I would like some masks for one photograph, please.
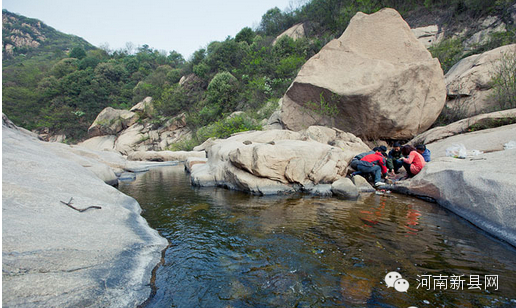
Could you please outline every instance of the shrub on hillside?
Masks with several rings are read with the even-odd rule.
[[[497,107],[502,110],[507,109],[516,108],[516,51],[505,54],[499,62],[498,66],[496,67],[495,74],[493,77],[492,82],[494,92],[492,97],[497,103]]]

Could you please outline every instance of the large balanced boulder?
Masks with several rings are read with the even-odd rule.
[[[150,283],[152,270],[160,260],[162,251],[168,243],[140,216],[141,208],[136,201],[104,183],[103,174],[107,169],[103,167],[88,168],[95,156],[106,154],[106,160],[116,163],[121,156],[111,152],[97,154],[89,150],[62,144],[42,142],[18,129],[3,125],[2,130],[2,275],[2,306],[7,307],[136,307],[144,302],[151,293]],[[96,206],[83,212],[77,211],[59,201],[69,202],[73,198],[71,205],[79,209]]]
[[[337,146],[319,142],[302,133],[284,130],[270,130],[241,133],[224,140],[211,140],[203,147],[207,152],[208,159],[207,163],[192,169],[191,178],[193,184],[200,186],[222,186],[255,194],[273,194],[298,191],[312,191],[321,184],[331,184],[346,175],[348,164],[354,155],[370,149],[357,137],[356,145],[341,148]],[[336,143],[335,139],[329,142]]]
[[[438,60],[432,57],[423,44],[417,40],[407,24],[394,9],[384,9],[374,14],[368,15],[361,13],[356,14],[341,37],[330,42],[304,65],[283,98],[281,117],[284,126],[289,129],[299,131],[315,124],[333,126],[361,137],[369,138],[409,139],[429,128],[441,112],[446,100],[446,92],[443,73]]]

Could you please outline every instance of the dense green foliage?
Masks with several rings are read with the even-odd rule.
[[[490,1],[486,0],[311,0],[302,6],[284,12],[275,7],[266,12],[256,30],[247,27],[223,41],[215,41],[196,51],[187,62],[180,53],[156,51],[145,44],[135,50],[128,48],[112,52],[96,48],[77,37],[62,34],[38,21],[3,11],[12,21],[3,32],[3,44],[14,44],[11,34],[14,30],[38,36],[29,25],[37,25],[40,32],[47,38],[37,47],[16,47],[11,55],[4,55],[3,70],[3,111],[17,124],[29,129],[48,128],[53,134],[62,133],[73,139],[83,138],[96,115],[105,107],[128,108],[148,96],[153,96],[156,108],[155,121],[160,122],[186,112],[187,124],[196,133],[194,140],[181,147],[186,148],[209,137],[221,137],[241,130],[258,128],[256,122],[250,122],[245,118],[225,119],[228,115],[237,110],[256,112],[268,102],[276,101],[283,95],[302,65],[330,40],[341,35],[356,12],[372,13],[384,7],[393,7],[403,15],[415,9],[427,9],[446,8],[456,15],[461,14],[473,18],[483,14],[502,11],[511,2],[507,0]],[[441,60],[446,71],[464,55],[460,39],[447,39],[431,51]],[[296,23],[304,23],[307,37],[295,40],[284,36],[273,45],[273,38]],[[477,51],[516,41],[513,32],[496,34],[490,42],[491,46],[478,46]],[[184,75],[184,80],[180,86],[179,81]]]

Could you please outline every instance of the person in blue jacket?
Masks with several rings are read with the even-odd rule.
[[[416,146],[417,153],[418,152],[422,155],[425,160],[425,162],[429,162],[431,160],[430,155],[431,157],[431,153],[429,149],[428,150],[424,144],[420,144]]]

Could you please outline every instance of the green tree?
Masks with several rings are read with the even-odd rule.
[[[181,85],[175,84],[163,91],[160,99],[156,102],[156,106],[159,110],[162,115],[167,116],[173,116],[185,111],[188,111],[191,103],[185,89]]]
[[[247,44],[251,45],[253,42],[253,40],[256,35],[254,31],[250,28],[248,27],[244,27],[235,37],[235,41],[238,42],[247,42]]]
[[[260,23],[259,28],[262,31],[267,35],[276,35],[280,33],[283,29],[285,25],[285,19],[281,11],[278,7],[270,9],[263,15]]]
[[[80,60],[86,57],[87,56],[85,51],[83,48],[79,47],[74,47],[70,52],[69,57],[72,58],[76,58]]]

